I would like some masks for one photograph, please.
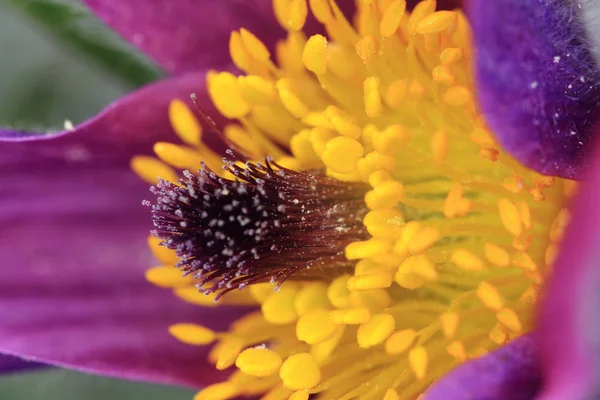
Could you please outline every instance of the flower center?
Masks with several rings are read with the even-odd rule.
[[[267,159],[265,165],[248,162],[243,168],[230,161],[225,168],[236,180],[220,178],[206,167],[194,175],[186,171],[181,186],[162,180],[153,189],[158,201],[153,208],[154,235],[163,240],[164,245],[175,251],[180,259],[176,266],[186,274],[194,274],[203,293],[220,292],[218,297],[235,288],[241,289],[253,282],[277,281],[277,288],[292,274],[302,271],[301,279],[317,279],[323,275],[323,269],[336,267],[335,274],[349,272],[353,263],[344,257],[344,249],[348,244],[368,237],[361,223],[367,209],[362,199],[367,185],[356,183],[344,183],[332,178],[288,170]]]
[[[245,29],[231,33],[230,52],[234,63],[247,74],[238,77],[226,72],[208,74],[208,91],[220,113],[239,122],[226,127],[223,133],[234,147],[253,161],[272,156],[276,163],[227,164],[229,170],[220,170],[221,160],[200,142],[201,128],[192,112],[178,99],[171,104],[170,115],[174,129],[187,145],[157,144],[154,151],[162,161],[146,157],[134,158],[131,167],[150,183],[160,176],[154,213],[158,237],[181,258],[152,238],[151,248],[164,265],[148,271],[149,281],[172,288],[179,297],[196,304],[213,307],[216,294],[200,295],[192,285],[199,282],[206,293],[251,285],[223,296],[218,305],[253,304],[261,309],[232,324],[228,332],[214,332],[200,325],[181,324],[170,327],[172,334],[186,343],[201,345],[217,341],[210,355],[217,368],[238,367],[228,381],[204,389],[196,399],[224,399],[242,395],[265,394],[265,399],[305,399],[318,392],[318,399],[415,399],[436,379],[459,363],[494,349],[531,329],[533,304],[558,249],[570,213],[562,206],[574,190],[573,182],[541,176],[517,163],[498,146],[474,103],[469,25],[461,11],[436,11],[435,0],[423,0],[409,13],[404,0],[359,1],[354,25],[348,22],[333,0],[275,0],[275,13],[289,36],[277,45],[275,63],[267,47]],[[309,9],[326,28],[329,39],[317,34],[308,38],[301,32]],[[202,159],[211,168],[188,174],[176,186],[178,175],[172,168],[197,170]],[[200,279],[181,278],[175,264]],[[298,271],[275,292],[273,285]],[[248,236],[238,217],[249,220]]]

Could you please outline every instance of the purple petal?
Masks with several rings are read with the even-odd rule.
[[[221,68],[230,62],[229,49],[229,40],[231,31],[244,28],[252,32],[272,50],[277,40],[285,36],[285,31],[279,25],[274,15],[271,0],[154,0],[151,5],[147,0],[83,0],[87,5],[106,23],[126,39],[152,58],[170,73],[178,73],[210,68]],[[310,34],[324,31],[310,13],[305,30]],[[343,0],[339,2],[341,8],[347,16],[352,16],[355,8],[354,0]]]
[[[23,358],[2,354],[0,354],[0,374],[3,374],[19,372],[46,367],[46,365],[23,359]]]
[[[481,358],[462,365],[437,382],[426,392],[425,400],[527,400],[534,399],[540,388],[541,378],[538,349],[531,334],[520,338]]]
[[[75,131],[43,136],[22,132],[0,131],[0,196],[2,203],[0,210],[0,252],[3,262],[0,274],[0,351],[34,360],[95,373],[159,382],[198,386],[213,382],[220,374],[206,363],[206,347],[196,348],[180,343],[168,334],[167,327],[176,322],[199,322],[217,329],[223,329],[234,312],[193,307],[174,297],[170,291],[157,288],[144,281],[144,269],[156,264],[148,249],[146,242],[151,223],[149,210],[141,205],[141,200],[149,197],[148,186],[129,170],[131,155],[149,152],[155,140],[175,140],[167,119],[167,105],[175,97],[186,99],[191,92],[197,92],[199,101],[208,113],[212,110],[205,94],[204,74],[198,73],[150,85],[121,99],[92,120],[78,127]]]
[[[562,250],[557,260],[552,277],[547,285],[547,290],[540,317],[540,344],[547,385],[542,400],[556,400],[567,399],[572,400],[600,398],[600,221],[600,209],[598,205],[598,199],[600,195],[600,153],[596,152],[587,182],[572,207],[573,215],[564,240],[561,246]]]
[[[589,147],[600,101],[600,76],[587,45],[575,2],[552,0],[472,0],[468,11],[473,25],[476,50],[476,68],[480,105],[492,130],[496,133],[502,145],[524,164],[545,174],[554,175],[570,178],[579,178],[586,167],[584,156]]]

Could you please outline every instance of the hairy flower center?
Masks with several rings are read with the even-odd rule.
[[[559,246],[570,213],[562,206],[575,187],[571,182],[544,177],[519,165],[496,144],[475,105],[470,67],[469,26],[462,12],[436,11],[436,1],[422,1],[409,14],[404,0],[360,1],[354,26],[348,22],[332,0],[275,0],[275,14],[289,36],[277,45],[276,64],[267,48],[244,28],[231,34],[230,51],[233,60],[247,75],[238,77],[226,72],[208,74],[208,91],[221,114],[240,122],[226,127],[224,133],[238,151],[255,161],[271,155],[277,164],[229,164],[229,171],[219,169],[223,162],[202,144],[200,123],[182,101],[174,100],[169,111],[174,128],[187,146],[159,143],[154,148],[161,161],[146,157],[134,158],[132,167],[153,185],[157,176],[176,183],[179,175],[171,168],[196,170],[203,159],[214,173],[202,169],[197,175],[186,174],[178,186],[164,181],[157,186],[158,201],[154,207],[157,235],[181,256],[180,260],[155,237],[149,243],[164,265],[148,271],[149,281],[172,288],[186,301],[211,307],[216,294],[202,295],[192,285],[199,282],[208,293],[248,285],[246,290],[229,292],[217,305],[254,304],[261,309],[232,324],[230,331],[216,333],[200,325],[177,324],[170,331],[182,341],[200,346],[217,340],[210,357],[219,370],[237,365],[229,380],[202,390],[196,399],[224,399],[242,395],[264,394],[264,399],[305,399],[316,393],[319,399],[415,399],[435,380],[457,364],[485,353],[531,329],[533,304]],[[241,204],[254,205],[254,197],[238,190],[250,186],[264,209],[251,211],[252,235],[246,235],[239,222]],[[301,31],[309,9],[327,30],[329,40],[318,34],[307,39]],[[276,292],[270,278],[279,282],[300,270]],[[201,279],[181,278],[175,264]],[[253,247],[259,259],[251,257]]]
[[[294,273],[303,272],[298,278],[307,279],[322,277],[324,268],[336,267],[336,271],[328,275],[340,274],[351,269],[352,263],[343,256],[346,245],[369,236],[360,224],[367,210],[362,199],[366,190],[365,185],[357,183],[344,183],[331,178],[293,171],[281,167],[267,159],[266,165],[249,163],[243,168],[230,162],[225,169],[236,178],[232,180],[220,178],[206,167],[194,175],[186,171],[182,187],[162,180],[152,190],[158,196],[157,203],[153,208],[154,236],[164,240],[165,245],[176,252],[180,260],[176,266],[187,274],[194,274],[201,291],[207,293],[219,292],[219,296],[235,288],[242,289],[250,283],[269,281],[279,286]]]

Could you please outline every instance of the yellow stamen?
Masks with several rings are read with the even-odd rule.
[[[380,344],[392,333],[395,328],[395,321],[392,315],[388,314],[378,314],[372,316],[370,320],[360,325],[357,332],[357,341],[360,347],[367,348]]]
[[[315,35],[310,37],[304,49],[303,56],[302,56],[304,64],[307,69],[317,74],[324,74],[327,70],[327,39],[321,35]]]
[[[284,362],[280,370],[280,376],[285,387],[294,390],[299,390],[310,389],[317,385],[321,379],[321,373],[319,367],[311,354],[305,353],[300,353],[289,357]]]
[[[184,102],[178,99],[174,99],[169,105],[169,118],[174,130],[181,139],[186,143],[193,146],[200,144],[202,130],[201,126],[196,118],[192,113]]]
[[[238,355],[235,364],[241,371],[249,375],[259,377],[265,377],[270,376],[278,372],[282,364],[282,359],[277,353],[264,347],[256,347],[254,348],[246,349]]]
[[[216,336],[213,331],[200,325],[179,323],[181,324],[170,325],[169,330],[170,333],[179,340],[185,343],[195,345],[205,345],[214,341]]]

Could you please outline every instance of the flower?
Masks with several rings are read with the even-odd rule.
[[[136,312],[117,319],[106,313],[108,322],[128,323],[132,315],[138,319],[124,330],[133,330],[138,321],[170,327],[171,335],[196,346],[218,341],[209,356],[219,369],[238,367],[228,380],[201,391],[198,400],[264,393],[301,399],[316,391],[326,397],[369,396],[412,399],[458,363],[487,352],[530,330],[532,306],[557,252],[570,216],[562,202],[573,194],[573,182],[541,176],[519,165],[497,145],[473,101],[468,24],[461,12],[435,11],[435,1],[421,2],[408,17],[402,1],[358,5],[357,34],[333,2],[310,1],[310,9],[326,27],[334,42],[321,35],[302,37],[306,2],[297,1],[294,8],[276,8],[278,19],[290,32],[286,41],[277,47],[278,67],[270,61],[269,48],[245,28],[231,35],[230,49],[235,65],[250,75],[237,78],[228,72],[209,73],[207,87],[216,108],[226,117],[240,120],[224,127],[224,135],[237,153],[228,153],[227,170],[220,170],[218,156],[200,140],[207,135],[178,90],[201,84],[196,75],[181,77],[179,87],[163,84],[143,89],[153,102],[121,111],[118,106],[78,129],[77,136],[91,141],[75,148],[68,134],[13,146],[13,167],[24,157],[54,160],[55,173],[86,185],[93,167],[108,167],[97,174],[85,203],[87,211],[96,212],[97,219],[72,215],[74,204],[64,208],[60,216],[78,236],[53,237],[52,248],[86,248],[85,257],[101,261],[102,273],[93,271],[92,281],[117,286],[113,296],[123,298],[118,307],[134,301]],[[226,292],[213,312],[191,320],[183,301],[175,314],[155,290],[140,298],[139,288],[113,279],[122,276],[122,254],[108,254],[101,244],[114,238],[128,249],[126,263],[145,260],[124,223],[134,214],[119,194],[110,190],[118,179],[127,187],[140,187],[122,168],[124,157],[152,145],[157,157],[137,156],[131,166],[142,178],[154,184],[152,206],[155,234],[166,246],[151,238],[150,245],[163,266],[147,271],[149,281],[170,287],[187,302],[204,305]],[[153,379],[166,372],[183,383],[199,382],[190,365],[198,365],[205,382],[214,381],[207,368],[180,358],[170,365],[154,360],[142,374]],[[184,144],[169,144],[160,130],[120,149],[108,145],[115,136],[164,129],[167,103],[171,125]],[[185,69],[185,47],[166,47],[151,35],[137,42],[174,63],[162,62],[176,70]],[[229,331],[205,324],[235,317],[221,311],[228,304],[262,307],[234,322]],[[105,363],[115,353],[127,376],[134,377],[134,339],[116,353],[96,352]],[[563,176],[578,174],[579,158],[560,159],[558,155],[535,165],[543,170],[550,164]],[[84,295],[94,294],[83,282],[61,275],[53,284],[77,287]],[[168,360],[173,347],[156,334],[158,355]],[[63,192],[52,187],[44,192],[60,209]],[[522,119],[493,120],[499,133]],[[529,348],[527,338],[516,339],[504,349]],[[179,169],[196,169],[201,159],[207,163],[198,173],[185,173],[178,183]],[[214,115],[196,87],[201,112]],[[34,266],[44,272],[43,253],[34,252]],[[113,212],[113,224],[98,218],[106,208]],[[192,284],[194,277],[209,296],[199,296]],[[170,265],[176,263],[189,276],[182,280]],[[86,305],[74,309],[71,318],[90,310]],[[108,131],[103,137],[92,135],[100,125]],[[188,350],[186,357],[205,356],[205,352]],[[116,327],[112,323],[105,331],[113,339]],[[132,337],[146,341],[138,329]],[[40,185],[49,180],[46,174],[39,176]],[[492,92],[480,79],[483,93]],[[91,232],[107,224],[101,235]],[[275,293],[268,278],[281,288]],[[31,354],[21,341],[21,352]],[[135,94],[123,102],[132,105]],[[281,150],[289,144],[291,154]]]

